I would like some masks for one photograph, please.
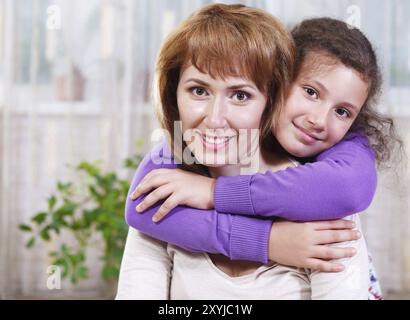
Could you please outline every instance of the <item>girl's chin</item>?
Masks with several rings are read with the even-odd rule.
[[[226,166],[228,164],[223,164],[207,163],[203,163],[204,166],[212,168],[221,168]]]
[[[285,150],[287,152],[292,156],[299,158],[308,158],[313,156],[317,154],[317,152],[311,148],[309,148],[299,142],[294,142],[296,143],[287,147],[282,146]]]

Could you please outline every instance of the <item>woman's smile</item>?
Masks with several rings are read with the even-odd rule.
[[[204,149],[216,152],[217,151],[221,149],[225,149],[227,146],[229,142],[234,136],[212,136],[204,134],[200,134]]]

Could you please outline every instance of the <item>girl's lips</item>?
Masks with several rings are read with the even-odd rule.
[[[317,138],[308,133],[306,130],[298,126],[294,123],[292,121],[292,123],[297,130],[299,134],[298,135],[303,144],[311,145],[317,142],[318,141],[320,141],[321,140]]]

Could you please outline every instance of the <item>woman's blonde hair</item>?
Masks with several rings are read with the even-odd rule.
[[[174,123],[179,120],[179,116],[176,93],[181,71],[186,65],[191,64],[203,73],[207,73],[213,77],[223,79],[230,76],[241,76],[253,81],[260,91],[267,93],[268,101],[261,119],[260,132],[260,143],[270,136],[274,112],[277,105],[282,105],[292,80],[295,55],[294,43],[290,34],[284,25],[273,16],[261,10],[240,5],[211,4],[201,8],[189,17],[172,33],[167,37],[160,50],[157,60],[156,67],[157,87],[159,98],[158,114],[161,125],[169,133],[172,151],[175,148]],[[183,141],[183,151],[186,146]]]

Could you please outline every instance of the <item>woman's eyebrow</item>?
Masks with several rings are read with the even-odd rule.
[[[256,87],[252,85],[244,83],[245,84],[242,84],[234,85],[227,88],[234,90],[236,89],[249,88],[253,90],[256,90]]]
[[[209,83],[206,82],[199,79],[194,78],[190,78],[188,79],[183,83],[194,82],[195,82],[203,86],[210,86]]]
[[[252,89],[252,90],[256,90],[256,87],[250,84],[244,83],[240,84],[233,85],[228,87],[228,89],[232,90],[244,88],[246,87]],[[195,78],[190,78],[186,80],[185,83],[192,82],[198,83],[198,84],[209,88],[210,84],[202,80]]]

